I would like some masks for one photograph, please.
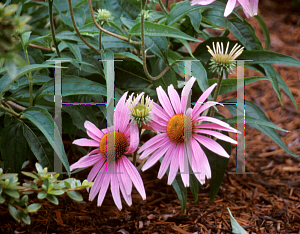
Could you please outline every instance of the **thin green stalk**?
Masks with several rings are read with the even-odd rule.
[[[166,8],[162,2],[162,0],[159,0],[159,4],[164,12],[165,13],[168,15],[169,14]]]
[[[49,1],[49,10],[50,26],[52,38],[56,51],[58,55],[58,57],[62,58],[61,57],[61,54],[60,54],[56,40],[55,33],[53,18],[53,8],[52,10],[53,4],[53,0],[49,0],[48,3]]]
[[[99,50],[100,52],[102,47],[101,43],[102,35],[102,31],[99,31]]]
[[[223,74],[221,73],[219,74],[218,79],[217,86],[214,94],[213,101],[217,101],[218,96],[220,91],[222,80],[222,79],[226,79],[226,72],[223,72]],[[211,107],[210,117],[213,117],[214,115],[214,107]]]
[[[18,117],[21,115],[9,108],[4,107],[1,103],[0,105],[0,108],[6,111],[7,112],[8,112]]]
[[[169,69],[169,65],[157,76],[156,77],[152,77],[148,71],[146,63],[146,59],[145,44],[144,27],[144,11],[142,8],[141,17],[141,32],[142,50],[142,55],[143,67],[145,74],[148,78],[152,80],[156,80],[162,77],[167,71]]]
[[[33,106],[33,79],[32,74],[33,73],[29,72],[29,76],[28,78],[29,82],[29,86],[30,100],[30,106]],[[27,48],[24,48],[25,52],[26,59],[27,63],[27,65],[31,65],[30,64],[28,53]]]
[[[165,6],[167,10],[169,5],[169,0],[165,0]]]

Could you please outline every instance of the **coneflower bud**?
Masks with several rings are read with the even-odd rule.
[[[130,98],[127,102],[127,105],[129,108],[131,112],[131,117],[132,123],[137,123],[138,128],[139,127],[142,127],[142,124],[148,125],[149,122],[151,122],[152,109],[153,105],[153,100],[151,100],[148,96],[145,98],[144,99],[144,94],[141,98],[141,100],[139,100],[138,96],[132,100]]]
[[[105,9],[98,9],[98,11],[96,15],[97,19],[100,23],[102,26],[105,23],[112,21],[114,18],[111,13],[111,12]]]
[[[236,65],[237,64],[233,62],[238,56],[242,54],[244,47],[242,47],[236,43],[234,47],[232,49],[228,55],[229,41],[227,44],[225,52],[224,51],[223,43],[221,42],[217,42],[216,49],[213,41],[213,50],[208,46],[207,45],[208,51],[212,56],[210,64],[210,68],[213,72],[217,72],[219,73],[223,72],[232,73],[233,69]]]

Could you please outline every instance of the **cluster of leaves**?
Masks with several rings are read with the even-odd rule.
[[[245,67],[259,72],[262,76],[245,78],[245,85],[261,80],[266,80],[272,83],[273,88],[282,104],[280,88],[285,92],[297,108],[293,95],[277,71],[273,68],[272,64],[282,64],[300,67],[300,61],[291,57],[270,51],[270,36],[265,23],[261,16],[254,16],[258,21],[265,36],[265,49],[256,35],[253,27],[235,11],[226,19],[223,15],[227,0],[218,0],[207,6],[197,5],[192,7],[189,1],[178,1],[169,8],[163,7],[160,0],[152,0],[144,9],[147,14],[144,24],[146,58],[141,59],[142,44],[141,29],[141,3],[145,4],[145,0],[124,0],[92,1],[93,12],[90,12],[89,0],[70,0],[66,1],[50,0],[48,2],[28,0],[11,0],[12,3],[18,4],[18,15],[28,14],[32,17],[29,23],[32,31],[25,31],[20,37],[21,41],[16,43],[15,47],[18,52],[27,62],[27,66],[14,66],[12,72],[6,67],[0,68],[0,140],[2,167],[13,172],[19,172],[26,161],[36,160],[50,171],[54,170],[54,152],[60,156],[66,171],[70,173],[68,160],[59,133],[54,124],[54,84],[55,64],[60,58],[64,67],[56,67],[62,71],[62,82],[61,87],[63,103],[85,102],[105,103],[107,94],[106,85],[109,78],[105,60],[113,59],[122,60],[114,62],[115,86],[115,104],[125,91],[144,92],[156,101],[156,87],[161,86],[165,89],[171,84],[179,90],[184,80],[185,61],[192,60],[192,74],[198,81],[193,87],[192,102],[196,101],[203,91],[217,81],[209,69],[209,61],[211,57],[207,50],[206,45],[212,46],[212,42],[230,42],[229,50],[237,43],[246,48],[239,59],[246,60]],[[106,114],[105,105],[62,105],[62,135],[72,140],[79,137],[85,137],[84,121],[89,120],[100,128],[106,128]],[[282,141],[276,130],[285,131],[272,123],[261,108],[253,102],[245,101],[245,123],[256,128],[269,137],[287,152],[295,156]],[[228,160],[206,151],[212,171],[210,182],[210,198],[213,200],[222,182]],[[109,21],[101,25],[108,33],[100,32],[92,17],[100,9],[105,9],[111,12],[112,16]],[[187,192],[179,176],[173,184],[184,211]],[[236,117],[236,105],[224,105],[234,117],[228,119],[218,113],[214,116],[234,126],[239,121]],[[237,79],[227,79],[222,81],[220,95],[237,89]],[[200,185],[197,180],[190,186],[196,200]],[[201,42],[192,54],[189,42]],[[166,69],[168,70],[158,79],[153,80],[149,75],[156,76]],[[53,13],[54,19],[49,22],[54,28],[55,34],[51,33],[48,23]],[[213,29],[222,33],[217,36],[213,35],[206,29]],[[236,99],[222,100],[222,103],[237,103]],[[222,143],[224,148],[230,153],[230,143]],[[237,39],[233,41],[228,38],[230,31]],[[155,10],[158,4],[164,8],[163,12]],[[78,147],[82,154],[88,154],[85,149]],[[76,154],[73,145],[71,150]]]
[[[19,186],[18,178],[18,174],[11,173],[3,174],[2,168],[0,168],[0,203],[7,203],[9,212],[15,220],[19,222],[22,221],[29,225],[31,221],[28,213],[35,212],[42,207],[39,203],[28,204],[29,197],[27,196],[30,194],[36,193],[38,199],[46,199],[58,206],[58,200],[56,196],[66,194],[72,199],[78,201],[82,201],[83,199],[81,195],[78,191],[92,186],[94,182],[88,182],[85,180],[81,183],[80,181],[73,178],[69,178],[64,180],[58,180],[59,174],[48,172],[48,168],[44,168],[38,163],[36,163],[37,172],[33,172],[33,173],[22,171],[23,174],[33,179],[34,180],[25,180],[22,186]]]

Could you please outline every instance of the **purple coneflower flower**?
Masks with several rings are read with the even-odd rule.
[[[83,157],[77,162],[70,166],[71,170],[88,167],[94,165],[89,174],[87,180],[90,182],[95,181],[90,191],[89,200],[93,200],[98,193],[99,193],[97,205],[101,206],[110,183],[111,187],[111,192],[116,205],[121,211],[122,207],[120,193],[120,189],[125,200],[129,206],[132,204],[131,191],[132,193],[132,182],[144,200],[146,199],[146,195],[142,179],[137,170],[131,162],[125,155],[134,152],[138,146],[139,142],[139,136],[138,129],[136,125],[129,124],[130,118],[130,111],[125,102],[128,91],[121,98],[116,106],[114,116],[114,126],[100,130],[92,123],[88,121],[85,121],[84,125],[87,131],[88,136],[93,139],[86,139],[84,138],[73,141],[73,144],[90,147],[98,147]],[[106,144],[110,142],[115,142],[114,147]],[[107,142],[107,138],[110,138],[109,142]]]
[[[244,13],[245,13],[246,17],[251,17],[255,15],[257,15],[258,7],[258,2],[259,0],[228,0],[224,13],[225,18],[226,17],[231,14],[236,5],[242,5]],[[191,6],[193,6],[197,4],[200,5],[206,5],[210,4],[216,0],[194,0],[191,2]],[[236,2],[238,1],[238,3]]]
[[[168,88],[169,98],[161,86],[156,89],[161,106],[153,102],[153,113],[151,126],[160,133],[145,143],[138,151],[141,160],[152,154],[142,168],[142,171],[146,170],[152,166],[164,155],[158,174],[160,180],[166,172],[170,165],[168,184],[171,185],[177,173],[178,169],[180,169],[182,180],[185,186],[189,187],[189,173],[184,171],[184,164],[188,162],[197,178],[201,184],[205,184],[205,178],[211,178],[211,169],[207,158],[200,145],[202,145],[211,151],[223,157],[230,157],[227,153],[221,146],[221,145],[212,139],[201,134],[209,135],[234,144],[238,142],[223,134],[209,129],[219,130],[237,133],[237,130],[233,128],[228,124],[215,118],[204,116],[199,116],[202,112],[219,103],[211,101],[204,102],[210,94],[216,85],[216,83],[210,87],[201,95],[193,109],[189,107],[186,111],[187,103],[187,98],[196,79],[192,76],[182,91],[181,99],[172,84]],[[200,122],[211,122],[209,123],[199,123]]]

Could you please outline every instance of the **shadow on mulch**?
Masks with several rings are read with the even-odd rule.
[[[59,206],[52,205],[47,201],[41,201],[43,206],[38,213],[31,215],[32,225],[18,224],[9,214],[5,206],[0,204],[0,233],[7,233],[168,233],[218,233],[231,233],[230,219],[226,208],[229,207],[234,217],[245,230],[250,233],[300,233],[300,160],[289,155],[270,139],[252,127],[246,126],[246,171],[255,173],[246,175],[238,175],[226,174],[219,192],[214,201],[209,204],[209,191],[208,186],[199,192],[198,202],[194,203],[192,195],[189,190],[186,212],[181,213],[180,204],[172,187],[167,185],[166,176],[161,180],[157,179],[158,165],[142,174],[148,199],[144,202],[134,188],[133,193],[133,205],[129,208],[124,202],[122,212],[117,209],[109,191],[101,207],[96,207],[96,199],[92,202],[88,202],[88,193],[83,191],[84,202],[75,202],[66,197],[59,197]],[[300,155],[300,117],[286,94],[282,93],[283,103],[282,107],[269,81],[261,81],[246,86],[245,91],[247,100],[253,101],[264,110],[273,123],[284,129],[289,130],[289,133],[279,132],[282,139],[294,153]],[[260,13],[263,17],[270,31],[272,43],[271,50],[300,59],[300,17],[290,6],[291,1],[281,1],[261,0],[259,5]],[[300,103],[299,68],[275,65],[275,67],[289,87],[297,103]],[[258,37],[263,41],[264,37],[256,20],[252,18],[247,20],[255,27]],[[235,148],[226,171],[235,172]],[[88,171],[76,174],[77,178],[82,180],[86,178]],[[236,97],[233,92],[222,97],[222,99]],[[246,69],[246,76],[259,75]],[[38,202],[34,198],[31,202]]]

